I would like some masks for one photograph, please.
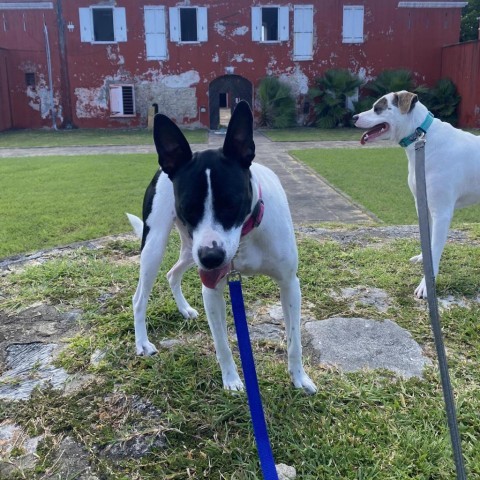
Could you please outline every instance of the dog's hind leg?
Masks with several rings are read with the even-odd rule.
[[[181,282],[183,275],[194,263],[191,251],[191,240],[185,236],[182,232],[180,232],[181,238],[181,249],[180,256],[177,262],[167,274],[167,278],[178,308],[178,309],[185,319],[198,317],[198,312],[189,305],[183,294],[181,286]]]
[[[278,282],[280,287],[280,294],[285,323],[287,342],[288,364],[288,369],[293,383],[296,388],[302,388],[308,393],[312,394],[316,392],[317,388],[305,371],[303,366],[302,359],[301,328],[300,322],[301,308],[301,292],[298,278],[295,275],[289,278]]]
[[[202,285],[202,292],[206,314],[211,332],[213,337],[217,359],[221,369],[222,375],[223,387],[228,390],[242,391],[245,388],[239,376],[228,341],[227,327],[226,322],[226,304],[223,294],[223,290],[226,284],[225,278],[219,283],[215,289],[210,289]]]
[[[147,232],[144,225],[145,240],[140,259],[140,272],[138,285],[133,300],[134,321],[136,349],[138,355],[152,355],[157,352],[156,348],[148,339],[146,324],[146,312],[148,300],[156,278],[165,250],[175,217],[173,187],[168,177],[161,175],[156,186],[156,192],[152,202],[151,210],[146,221],[149,230]]]
[[[447,239],[450,223],[452,219],[454,211],[452,208],[449,212],[444,211],[439,215],[432,215],[431,230],[431,238],[432,260],[434,274],[435,278],[438,276],[439,266],[441,256]],[[427,291],[425,278],[424,276],[419,285],[415,290],[415,296],[418,298],[427,298]]]

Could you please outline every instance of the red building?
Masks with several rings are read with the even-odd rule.
[[[161,111],[174,118],[178,123],[218,128],[220,107],[233,107],[237,99],[245,98],[255,105],[255,92],[262,78],[268,75],[278,76],[290,84],[298,100],[300,122],[305,96],[315,77],[332,68],[347,68],[367,80],[373,78],[384,69],[406,68],[413,72],[419,83],[433,85],[442,75],[442,51],[444,46],[457,43],[459,36],[462,1],[326,0],[286,2],[282,0],[218,0],[168,0],[141,2],[136,0],[10,1],[0,3],[0,129],[74,126],[84,128],[138,126],[147,124],[148,110],[155,102]]]

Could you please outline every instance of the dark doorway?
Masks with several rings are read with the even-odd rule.
[[[243,77],[236,75],[225,75],[214,80],[210,83],[209,90],[209,107],[210,129],[215,130],[220,127],[226,127],[233,111],[237,103],[241,100],[246,100],[252,108],[253,90],[251,82]]]

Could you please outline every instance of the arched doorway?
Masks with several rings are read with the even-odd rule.
[[[230,116],[237,103],[241,100],[246,100],[252,108],[253,90],[252,83],[243,77],[236,75],[226,75],[217,78],[212,81],[209,86],[209,107],[210,129],[215,130],[222,126],[227,126]]]

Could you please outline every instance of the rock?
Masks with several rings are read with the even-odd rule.
[[[57,344],[28,343],[26,344],[13,344],[7,347],[7,357],[6,361],[7,369],[0,377],[0,398],[7,400],[24,400],[28,399],[35,388],[49,385],[56,389],[64,386],[69,376],[63,368],[58,368],[53,365],[53,361],[60,348]]]
[[[377,321],[360,318],[343,318],[339,317],[320,321],[313,321],[305,323],[305,330],[309,339],[309,347],[316,358],[322,363],[336,366],[348,372],[359,371],[365,369],[385,369],[390,370],[406,378],[417,377],[422,378],[424,367],[432,364],[429,359],[423,356],[421,347],[412,337],[410,333],[391,320]]]
[[[10,420],[5,420],[0,425],[0,478],[8,478],[8,476],[19,472],[23,475],[22,478],[28,478],[24,476],[25,470],[30,470],[35,467],[37,460],[36,450],[39,442],[44,436],[39,436],[30,438],[21,427]],[[14,449],[19,453],[14,454]]]
[[[285,465],[286,464],[280,464],[276,465],[277,475],[278,473],[279,480],[294,480],[296,477],[296,470],[294,467]]]
[[[74,479],[77,480],[99,480],[99,477],[95,474],[90,465],[89,456],[86,450],[73,439],[70,437],[65,437],[61,442],[57,450],[53,466],[42,478],[46,480]]]
[[[378,288],[361,286],[351,288],[349,287],[341,289],[339,296],[335,291],[331,294],[333,298],[350,300],[351,309],[355,307],[355,303],[359,303],[366,306],[371,306],[377,309],[378,311],[383,313],[387,311],[391,304],[388,294],[383,290]]]

